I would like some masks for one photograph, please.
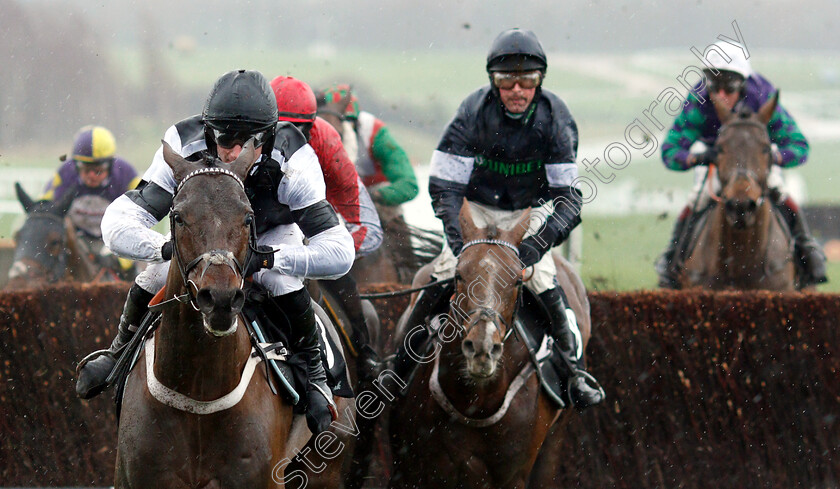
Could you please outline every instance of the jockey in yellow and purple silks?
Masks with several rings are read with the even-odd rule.
[[[133,261],[114,257],[103,245],[100,225],[105,210],[110,203],[127,191],[135,188],[140,180],[137,171],[128,161],[116,155],[116,144],[114,136],[109,130],[101,126],[90,125],[81,128],[76,134],[71,154],[59,158],[64,162],[53,177],[46,185],[40,199],[45,200],[59,201],[69,193],[74,193],[73,201],[68,211],[68,216],[75,227],[104,267],[126,273],[132,272],[134,265]]]
[[[703,185],[708,165],[714,163],[716,156],[715,144],[721,124],[710,98],[715,98],[728,109],[737,111],[745,107],[755,111],[777,92],[775,87],[765,78],[752,69],[748,56],[740,46],[720,40],[710,49],[707,59],[714,69],[703,69],[705,77],[689,93],[687,102],[668,133],[662,147],[662,160],[668,169],[682,171],[695,168],[695,187],[691,201],[678,216],[673,235],[665,251],[656,263],[660,287],[677,288],[678,264],[677,254],[680,236],[689,235],[693,207],[698,213],[708,206],[709,200],[706,190],[710,185]],[[792,168],[805,163],[809,152],[809,144],[792,117],[779,103],[767,127],[772,145],[773,164],[768,185],[775,190],[773,202],[787,223],[795,240],[795,252],[799,268],[803,273],[802,281],[805,286],[826,282],[825,257],[820,247],[810,234],[802,211],[789,195],[782,190],[781,168]],[[704,148],[698,152],[691,152],[696,143]],[[718,185],[717,176],[713,173],[711,186]]]
[[[69,192],[73,191],[80,197],[90,195],[100,197],[108,204],[127,191],[136,187],[140,180],[137,172],[131,164],[116,154],[116,141],[110,130],[100,126],[85,126],[79,130],[75,137],[72,154],[60,158],[64,162],[59,168],[54,176],[46,185],[41,199],[57,201]]]

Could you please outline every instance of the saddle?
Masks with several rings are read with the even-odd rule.
[[[563,361],[553,361],[552,339],[548,334],[551,318],[548,310],[539,297],[527,288],[523,287],[517,309],[514,314],[513,326],[515,338],[524,343],[528,350],[531,361],[537,373],[542,388],[548,397],[562,409],[571,403],[568,393],[568,379],[571,374]],[[449,312],[449,300],[454,290],[451,283],[446,285],[443,292],[426,317],[423,332],[412,335],[410,348],[422,358],[432,354],[435,340],[442,325],[440,316]],[[409,354],[406,349],[406,342],[402,343],[395,356],[394,370],[399,377],[407,379],[406,386],[401,392],[404,396],[417,371],[417,356]]]
[[[276,395],[280,395],[293,405],[295,414],[305,414],[305,405],[299,399],[306,399],[307,377],[306,360],[301,353],[291,352],[291,326],[280,311],[273,305],[266,290],[258,284],[246,282],[246,301],[240,316],[248,331],[252,345],[252,354],[261,358],[271,390]],[[327,382],[335,396],[347,398],[355,397],[346,372],[346,365],[342,350],[330,330],[335,328],[326,313],[318,304],[313,302],[319,334],[320,351],[327,376]],[[125,385],[129,374],[138,360],[144,344],[158,326],[161,316],[160,310],[152,309],[147,313],[133,338],[126,346],[107,382],[116,384],[115,401],[119,417]]]

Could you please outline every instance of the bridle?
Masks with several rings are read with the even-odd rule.
[[[718,131],[719,136],[714,148],[720,150],[720,137],[724,131],[733,126],[752,126],[757,128],[766,132],[766,126],[757,121],[748,119],[737,119],[723,125]],[[758,176],[753,169],[737,167],[733,173],[728,174],[727,184],[742,177],[758,184],[759,182]],[[712,191],[711,184],[713,167],[717,167],[718,178],[721,182],[721,193],[726,186],[722,180],[719,165],[713,164],[709,164],[709,172],[706,178],[709,188],[709,195],[717,202],[722,202],[723,198]],[[762,192],[756,202],[759,207],[764,203],[764,199],[769,195],[769,189],[766,183],[762,186]],[[772,150],[767,155],[767,169],[772,168],[773,162]]]
[[[184,265],[176,238],[176,214],[174,210],[174,200],[187,181],[198,175],[223,175],[233,178],[244,192],[245,186],[241,179],[233,172],[224,168],[216,167],[206,167],[192,171],[179,183],[173,194],[173,206],[169,212],[173,257],[177,264],[186,293],[186,298],[194,309],[198,311],[195,295],[198,291],[198,286],[194,281],[188,278],[189,273],[201,263],[205,263],[198,280],[203,278],[211,265],[228,265],[240,279],[239,289],[244,285],[245,272],[243,264],[239,262],[231,251],[216,249],[205,252]],[[255,221],[252,216],[250,224],[249,243],[245,264],[255,249],[256,235]]]
[[[504,332],[503,343],[510,337],[514,330],[510,322],[503,317],[496,309],[484,306],[479,306],[468,311],[464,316],[469,319],[466,325],[458,324],[459,329],[462,334],[466,334],[483,318],[489,319],[493,324],[497,331],[501,332],[500,322],[505,327]],[[519,252],[517,247],[511,243],[505,241],[493,239],[479,239],[464,243],[457,258],[460,259],[466,249],[472,246],[481,244],[485,244],[505,247],[511,250],[519,257]],[[514,315],[519,302],[521,298],[521,290],[523,283],[521,274],[517,274],[517,280],[515,284],[517,306],[514,310]],[[457,294],[458,286],[458,282],[463,279],[456,273],[453,285]],[[456,314],[456,318],[462,316]]]

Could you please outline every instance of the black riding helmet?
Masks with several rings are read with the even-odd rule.
[[[257,133],[263,131],[269,131],[261,153],[269,158],[274,145],[275,128],[278,118],[276,99],[269,83],[263,75],[256,71],[238,70],[226,73],[217,80],[207,98],[202,114],[202,120],[205,126],[205,139],[209,150],[213,155],[217,154],[216,142],[212,131]]]
[[[515,28],[501,32],[493,42],[487,56],[486,69],[488,73],[496,71],[529,71],[538,70],[545,74],[547,67],[547,59],[544,51],[536,35],[532,32]]]
[[[547,61],[545,53],[536,35],[531,31],[524,31],[517,28],[513,28],[500,33],[493,42],[487,56],[486,68],[493,93],[499,97],[499,90],[493,83],[492,72],[524,72],[537,70],[541,72],[543,79],[547,70]],[[512,114],[507,111],[499,98],[499,103],[506,116],[516,119],[522,118],[524,114]],[[542,83],[542,79],[535,92],[534,101],[539,100]],[[531,113],[527,109],[525,114]],[[534,106],[532,101],[531,110]]]

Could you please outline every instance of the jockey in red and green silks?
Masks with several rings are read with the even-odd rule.
[[[362,181],[369,190],[372,198],[378,204],[389,207],[397,206],[416,197],[418,193],[418,186],[416,177],[407,154],[393,137],[383,121],[368,112],[360,110],[358,100],[353,94],[349,85],[340,84],[323,91],[323,100],[328,104],[338,103],[350,98],[343,116],[345,120],[342,134],[346,150],[355,164]]]
[[[684,107],[677,116],[662,145],[662,160],[667,169],[683,172],[695,167],[695,187],[689,203],[678,216],[673,235],[665,251],[657,261],[656,268],[660,277],[659,285],[666,288],[676,288],[679,262],[676,255],[681,235],[690,236],[692,209],[699,212],[709,206],[708,189],[712,187],[716,193],[720,188],[716,173],[707,174],[707,166],[714,163],[717,155],[715,144],[721,123],[710,97],[715,96],[720,104],[736,112],[747,107],[755,112],[777,92],[776,88],[763,76],[753,71],[744,48],[721,40],[708,51],[707,60],[715,70],[703,69],[705,77],[689,93]],[[773,166],[767,183],[777,197],[773,201],[780,213],[786,220],[795,240],[796,259],[804,275],[801,281],[805,286],[826,282],[824,253],[809,232],[803,213],[791,197],[784,193],[780,168],[791,168],[806,163],[810,147],[794,119],[779,103],[767,126],[772,148]],[[706,177],[713,181],[704,185]]]

